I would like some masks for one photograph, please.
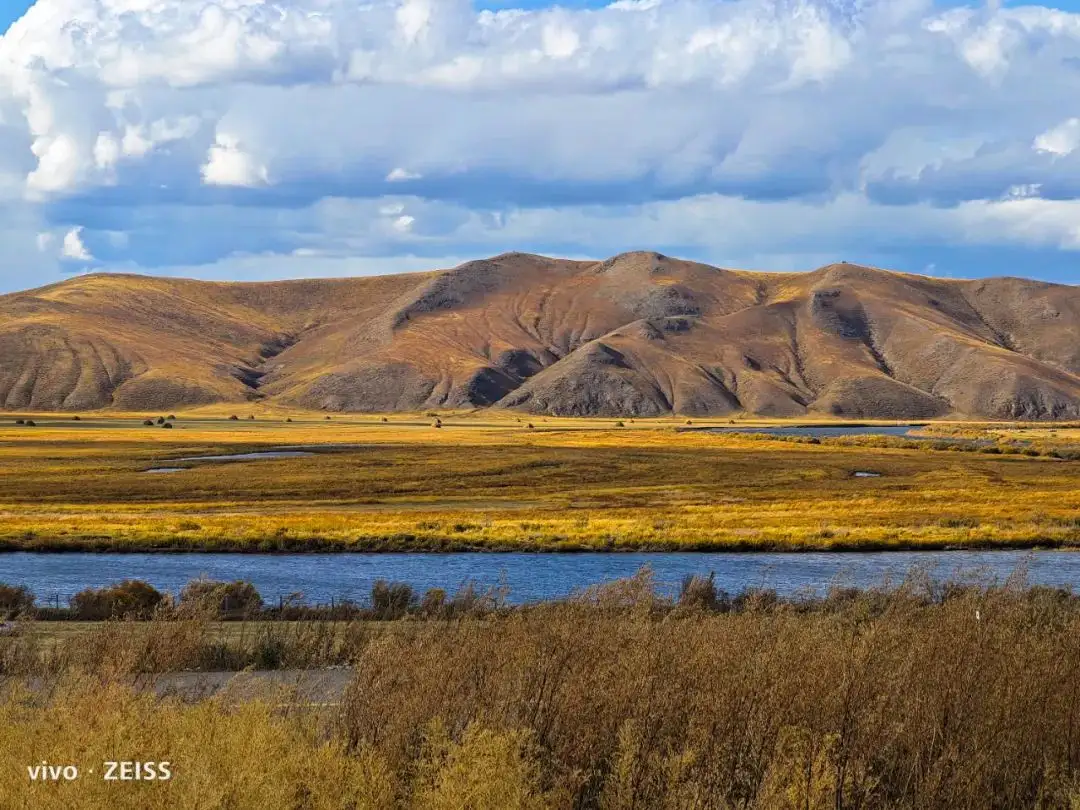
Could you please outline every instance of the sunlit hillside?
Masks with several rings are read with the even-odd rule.
[[[956,416],[1047,419],[1080,417],[1080,288],[1015,279],[947,281],[839,263],[805,274],[748,273],[673,259],[653,253],[630,253],[602,262],[565,261],[524,254],[509,254],[427,274],[253,284],[228,284],[100,274],[0,298],[0,406],[10,409],[70,410],[99,409],[153,410],[221,403],[261,402],[335,412],[382,412],[496,406],[552,415],[639,416],[747,413],[784,417],[811,415],[905,418]]]

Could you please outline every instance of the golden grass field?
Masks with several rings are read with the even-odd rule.
[[[15,415],[0,416],[0,542],[6,549],[217,550],[394,550],[849,549],[1080,545],[1080,463],[1072,459],[1080,445],[1080,425],[937,424],[928,429],[943,436],[985,440],[980,453],[890,438],[826,439],[818,444],[755,437],[685,432],[686,418],[619,420],[542,418],[487,411],[440,414],[441,428],[428,415],[347,416],[285,411],[259,406],[178,413],[174,430],[143,426],[147,414]],[[337,451],[308,457],[240,463],[178,463],[182,457],[264,450],[297,445],[338,445]],[[148,468],[189,467],[180,473],[152,475]],[[693,427],[732,425],[726,420],[693,420]],[[764,420],[740,419],[735,426],[766,425]],[[856,471],[880,473],[876,478],[855,478]],[[34,427],[15,425],[16,418],[35,420]]]

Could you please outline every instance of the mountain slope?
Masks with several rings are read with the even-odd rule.
[[[108,407],[157,411],[189,405],[262,399],[313,409],[371,411],[490,406],[562,415],[719,414],[743,410],[765,415],[794,416],[811,413],[864,417],[923,418],[949,414],[996,418],[1080,418],[1080,288],[1016,279],[942,280],[839,263],[798,275],[725,270],[642,251],[591,263],[512,253],[434,273],[336,280],[227,284],[114,275],[85,276],[42,289],[0,297],[0,408],[74,410]]]

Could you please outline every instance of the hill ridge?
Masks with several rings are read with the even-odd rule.
[[[642,249],[599,260],[567,260],[513,251],[439,271],[382,276],[254,282],[215,282],[99,272],[0,297],[0,408],[46,410],[162,410],[214,403],[259,400],[322,410],[382,411],[491,406],[558,415],[641,416],[675,413],[698,415],[743,411],[777,417],[814,413],[854,417],[917,418],[952,415],[991,418],[1080,418],[1080,287],[1011,277],[948,280],[837,261],[805,273],[773,273],[722,268]]]

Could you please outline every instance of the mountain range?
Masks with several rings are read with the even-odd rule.
[[[105,408],[147,412],[252,400],[318,410],[377,412],[492,407],[555,415],[615,416],[755,414],[782,417],[814,415],[908,419],[950,416],[1019,419],[1080,418],[1080,287],[1013,278],[945,280],[838,262],[804,274],[728,270],[649,252],[633,252],[602,261],[571,261],[515,252],[437,272],[356,278],[255,283],[224,283],[115,274],[86,275],[35,290],[0,296],[0,407],[10,410],[80,411]]]

